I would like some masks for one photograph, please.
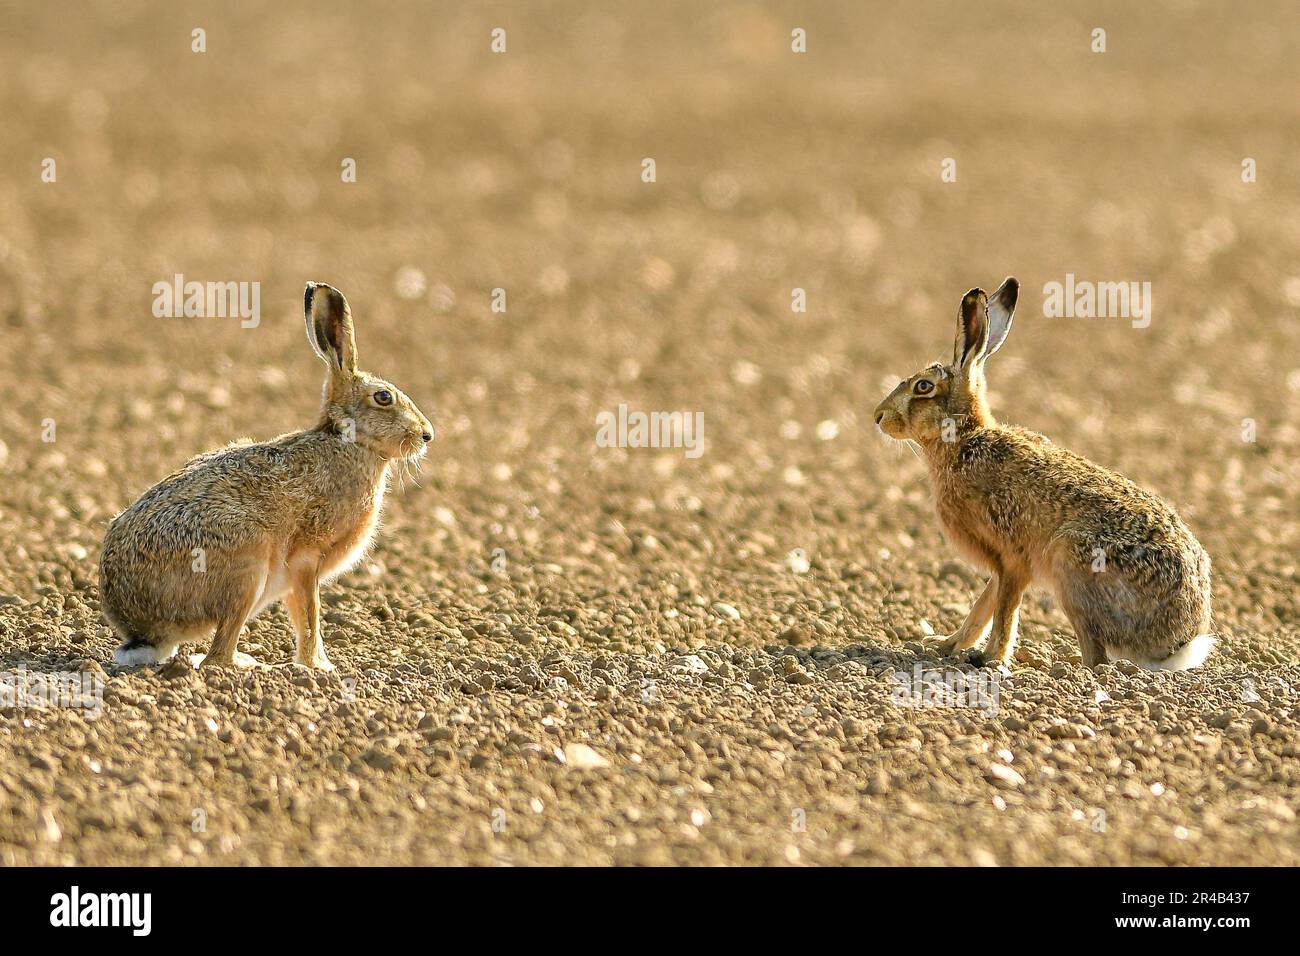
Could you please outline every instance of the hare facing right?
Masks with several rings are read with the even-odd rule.
[[[101,610],[122,640],[113,660],[124,667],[158,662],[171,657],[182,642],[213,636],[204,666],[252,662],[236,651],[244,623],[281,598],[297,633],[296,664],[330,671],[320,627],[319,586],[361,560],[377,527],[390,472],[419,462],[434,431],[413,401],[391,383],[358,369],[351,311],[341,292],[313,281],[305,287],[304,312],[309,342],[328,370],[319,419],[313,427],[264,442],[237,444],[199,456],[154,486],[111,522],[104,541],[100,566]]]
[[[1045,436],[994,421],[986,399],[985,361],[1002,345],[1009,333],[1018,293],[1018,281],[1009,277],[989,298],[981,289],[970,289],[961,302],[952,364],[933,364],[900,383],[875,409],[875,422],[888,437],[918,444],[928,464],[940,523],[952,544],[992,574],[962,626],[939,646],[947,654],[987,640],[982,656],[986,663],[1005,669],[1013,653],[1022,594],[1032,582],[1049,587],[1074,628],[1084,664],[1093,667],[1109,659],[1126,658],[1148,669],[1184,670],[1201,665],[1212,649],[1210,560],[1197,539],[1168,504],[1121,476],[1051,443]]]

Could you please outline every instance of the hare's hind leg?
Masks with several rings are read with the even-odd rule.
[[[264,556],[259,563],[253,562],[248,573],[234,584],[226,605],[226,613],[219,619],[211,646],[201,666],[251,666],[256,663],[249,655],[237,654],[238,637],[257,604],[267,583],[267,565]]]
[[[1082,664],[1091,669],[1111,660],[1107,647],[1106,635],[1126,630],[1123,625],[1107,628],[1107,593],[1091,579],[1077,578],[1069,587],[1058,589],[1058,600],[1074,631],[1079,644]]]
[[[285,601],[296,633],[296,651],[294,660],[296,664],[327,671],[335,669],[325,653],[319,618],[319,585],[318,572],[319,562],[304,563],[293,571],[290,589]]]
[[[1094,537],[1076,536],[1073,548],[1063,552],[1055,567],[1055,594],[1062,611],[1068,619],[1079,643],[1082,664],[1091,669],[1111,659],[1106,646],[1121,643],[1120,636],[1134,632],[1134,618],[1130,611],[1135,593],[1115,567],[1104,562],[1104,549],[1100,554]]]
[[[1089,668],[1094,668],[1110,659],[1100,629],[1090,617],[1086,605],[1077,601],[1075,594],[1064,592],[1057,597],[1065,613],[1071,624],[1079,644],[1082,664]]]
[[[1090,631],[1088,627],[1080,622],[1074,622],[1074,628],[1080,645],[1082,664],[1086,667],[1093,669],[1110,659],[1107,653],[1104,643]]]
[[[244,607],[221,622],[218,626],[208,653],[202,660],[201,666],[251,666],[256,663],[250,656],[237,652],[238,637],[251,611],[253,602],[250,600]]]
[[[961,626],[950,636],[935,645],[935,650],[942,654],[950,654],[973,646],[979,642],[987,632],[993,619],[996,603],[998,584],[998,575],[994,574],[989,579]]]

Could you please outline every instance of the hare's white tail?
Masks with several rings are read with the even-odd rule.
[[[125,667],[133,667],[163,662],[176,654],[177,646],[173,644],[167,648],[160,648],[149,644],[137,643],[132,645],[124,644],[115,650],[113,660],[114,664]]]
[[[1108,658],[1113,661],[1121,658],[1130,659],[1146,670],[1155,671],[1161,670],[1180,671],[1196,668],[1205,662],[1215,645],[1215,637],[1211,634],[1201,634],[1192,639],[1167,658],[1156,660],[1135,658],[1131,655],[1119,654],[1109,647],[1106,648]]]

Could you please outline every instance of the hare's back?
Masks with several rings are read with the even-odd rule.
[[[113,521],[105,542],[106,550],[129,536],[134,550],[156,553],[199,548],[224,550],[257,543],[286,518],[281,488],[294,472],[299,471],[291,451],[271,443],[237,445],[201,455],[153,487]]]
[[[1118,549],[1130,547],[1167,545],[1179,548],[1195,540],[1169,503],[1123,476],[1025,429],[998,427],[973,438],[973,448],[964,451],[974,480],[985,484],[994,498],[1005,499],[1009,508],[1042,515],[1057,532],[1096,541],[1098,547]]]

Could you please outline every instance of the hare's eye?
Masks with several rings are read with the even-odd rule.
[[[926,395],[933,391],[934,387],[933,383],[927,380],[922,379],[917,381],[913,388],[914,393],[918,395]]]
[[[393,396],[390,391],[381,389],[375,392],[372,397],[376,404],[382,407],[393,405]]]

